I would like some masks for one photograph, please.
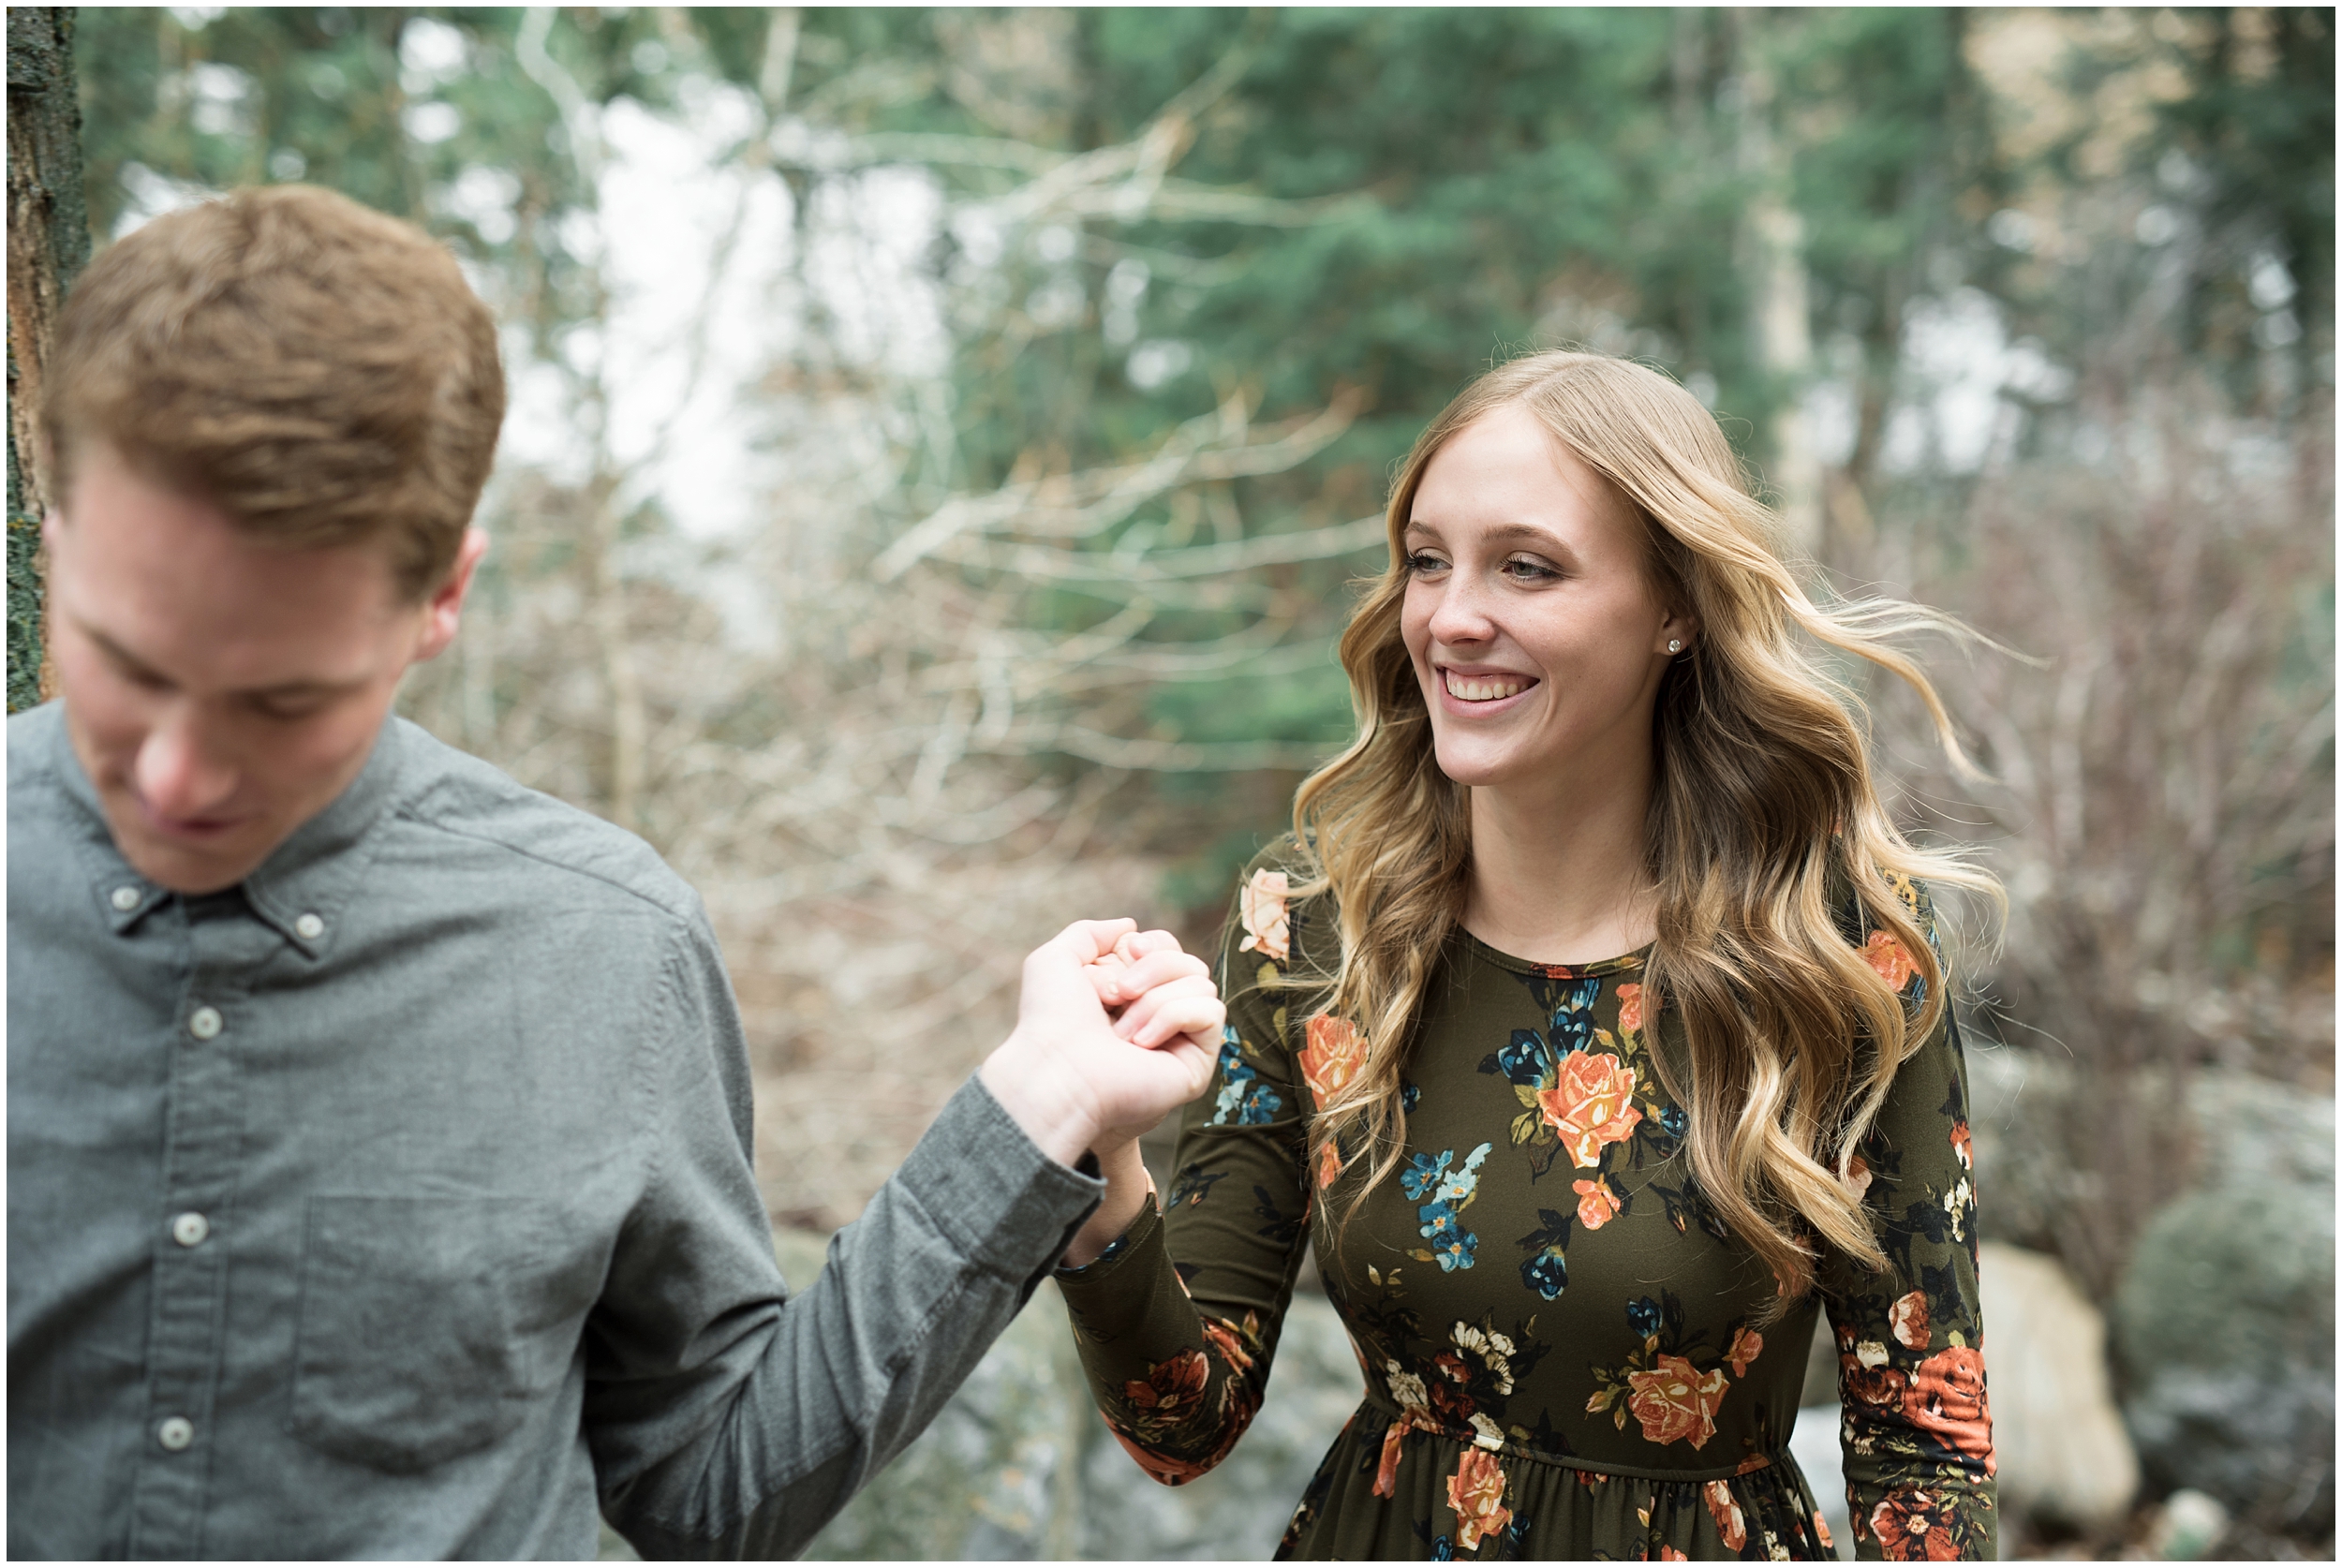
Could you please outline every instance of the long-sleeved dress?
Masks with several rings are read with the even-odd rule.
[[[1214,1086],[1184,1113],[1172,1189],[1089,1266],[1059,1272],[1093,1392],[1111,1428],[1149,1475],[1176,1486],[1226,1458],[1257,1408],[1307,1239],[1365,1371],[1365,1396],[1306,1489],[1278,1556],[1307,1558],[1801,1559],[1837,1555],[1788,1446],[1817,1311],[1827,1309],[1841,1354],[1842,1434],[1858,1555],[1942,1561],[1994,1556],[1994,1468],[1981,1350],[1964,1067],[1949,1018],[1904,1066],[1860,1157],[1869,1175],[1864,1203],[1890,1267],[1875,1275],[1826,1255],[1817,1289],[1760,1330],[1776,1280],[1704,1202],[1681,1154],[1687,1121],[1653,1070],[1655,1033],[1639,984],[1643,954],[1565,968],[1514,959],[1458,930],[1442,951],[1403,1084],[1407,1138],[1400,1168],[1349,1215],[1355,1175],[1311,1168],[1306,1118],[1358,1070],[1356,1036],[1270,984],[1303,961],[1331,969],[1331,912],[1287,899],[1275,851],[1249,870],[1221,962],[1230,1017]],[[1853,928],[1848,938],[1906,996],[1920,983],[1890,936]]]

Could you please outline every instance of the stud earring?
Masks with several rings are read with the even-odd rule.
[[[1668,644],[1668,651],[1671,654],[1680,653],[1684,645],[1680,639],[1671,639]]]

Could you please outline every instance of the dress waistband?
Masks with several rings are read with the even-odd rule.
[[[1664,1469],[1610,1462],[1570,1454],[1556,1454],[1535,1448],[1507,1431],[1499,1442],[1471,1426],[1443,1421],[1429,1412],[1401,1410],[1369,1393],[1352,1418],[1371,1417],[1372,1427],[1386,1431],[1396,1421],[1407,1424],[1401,1436],[1424,1433],[1513,1458],[1585,1472],[1598,1480],[1618,1476],[1664,1482],[1697,1484],[1760,1472],[1775,1467],[1788,1458],[1786,1447],[1759,1452],[1733,1465],[1699,1470],[1679,1468]]]

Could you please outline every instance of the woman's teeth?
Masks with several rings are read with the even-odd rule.
[[[1518,678],[1467,678],[1451,672],[1445,672],[1445,688],[1450,695],[1465,701],[1481,702],[1498,700],[1517,695],[1533,683]]]

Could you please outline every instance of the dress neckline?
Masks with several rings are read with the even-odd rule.
[[[1534,961],[1503,953],[1477,938],[1460,924],[1453,928],[1469,953],[1515,973],[1541,975],[1552,979],[1587,979],[1639,971],[1655,943],[1647,944],[1625,954],[1583,964],[1552,964]]]

